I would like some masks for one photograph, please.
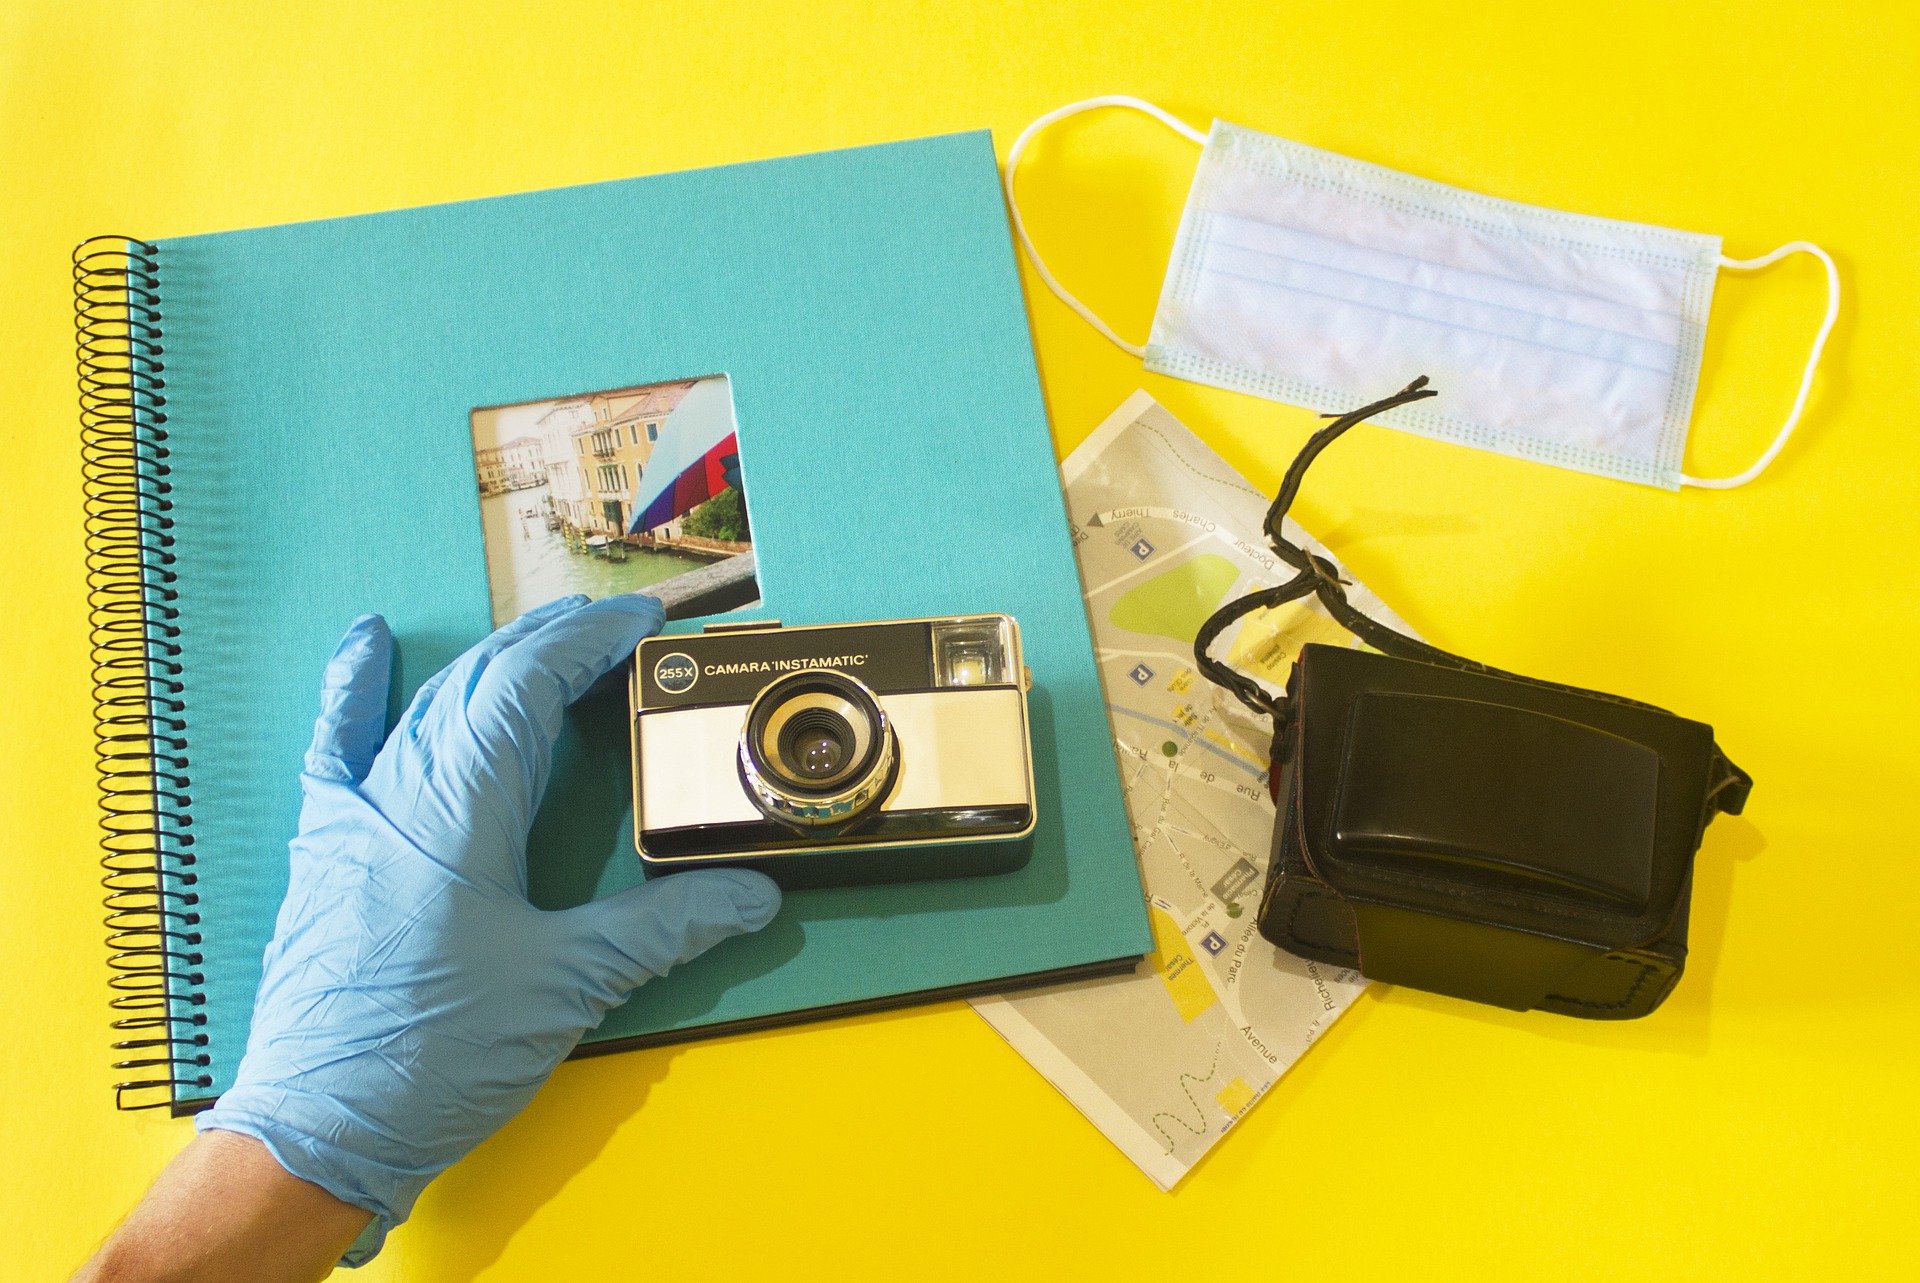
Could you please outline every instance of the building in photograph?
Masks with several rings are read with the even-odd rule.
[[[550,526],[592,540],[626,537],[635,520],[634,499],[671,415],[705,380],[684,381],[566,398],[551,402],[535,422],[532,433],[477,454],[483,496],[540,484],[547,487],[545,506]],[[682,536],[682,515],[678,514],[640,533],[675,542]]]
[[[630,517],[632,496],[666,419],[698,381],[683,381],[578,398],[591,417],[569,428],[575,462],[583,477],[583,518],[569,518],[580,528],[610,537],[624,536]]]
[[[483,498],[503,493],[508,489],[505,483],[505,470],[499,447],[487,447],[476,451],[475,457],[479,491]]]
[[[536,423],[543,466],[549,490],[550,509],[554,517],[577,528],[586,527],[591,510],[590,495],[582,460],[575,446],[574,430],[593,423],[593,413],[585,398],[572,398],[555,403]]]
[[[508,490],[520,490],[538,486],[546,482],[542,445],[539,437],[527,435],[502,444],[498,449],[503,476]]]
[[[546,482],[543,454],[540,440],[532,436],[524,436],[497,446],[476,451],[476,469],[482,497],[538,486]]]

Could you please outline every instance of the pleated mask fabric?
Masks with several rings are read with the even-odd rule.
[[[1758,260],[1726,260],[1719,237],[1532,206],[1437,183],[1221,121],[1203,135],[1149,103],[1118,97],[1073,104],[1038,120],[1017,141],[1007,164],[1007,187],[1019,236],[1049,287],[1152,371],[1324,411],[1339,411],[1425,374],[1444,396],[1390,412],[1379,421],[1415,433],[1585,472],[1666,488],[1742,485],[1769,465],[1797,424],[1838,305],[1838,275],[1824,251],[1796,241]],[[1013,202],[1013,170],[1032,135],[1056,118],[1099,105],[1146,111],[1204,146],[1148,340],[1139,346],[1122,339],[1061,287],[1040,262]],[[1830,302],[1791,415],[1770,450],[1745,473],[1731,478],[1692,478],[1681,470],[1717,272],[1722,267],[1762,266],[1796,250],[1816,254],[1828,267]]]

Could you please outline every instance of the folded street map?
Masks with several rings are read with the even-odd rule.
[[[1265,941],[1254,927],[1275,816],[1267,785],[1270,726],[1196,671],[1192,643],[1206,617],[1232,598],[1292,577],[1261,535],[1269,501],[1145,392],[1137,392],[1069,456],[1062,468],[1068,511],[1156,946],[1134,975],[975,1001],[975,1009],[1162,1189],[1171,1189],[1283,1074],[1365,986],[1358,973],[1296,958]],[[1356,644],[1312,599],[1252,615],[1216,643],[1216,652],[1279,690],[1302,643]],[[1347,592],[1356,608],[1404,630],[1405,624],[1357,582]],[[1330,554],[1288,521],[1290,538],[1325,557]]]

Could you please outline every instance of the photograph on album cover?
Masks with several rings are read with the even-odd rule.
[[[722,374],[474,409],[470,418],[493,616],[496,627],[547,601],[578,592],[598,597],[661,586],[671,579],[747,554],[752,548],[729,380]]]

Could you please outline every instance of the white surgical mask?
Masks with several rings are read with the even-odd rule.
[[[1820,354],[1840,306],[1838,273],[1824,250],[1798,240],[1751,261],[1727,259],[1715,236],[1575,214],[1484,196],[1218,121],[1206,135],[1140,99],[1112,96],[1074,103],[1044,115],[1022,132],[1008,155],[1005,180],[1015,230],[1041,278],[1056,295],[1149,370],[1325,411],[1343,411],[1426,374],[1444,396],[1381,416],[1390,426],[1501,453],[1651,485],[1731,488],[1757,477],[1781,451],[1803,412]],[[1039,130],[1065,116],[1106,105],[1147,112],[1204,147],[1146,346],[1126,342],[1059,284],[1034,250],[1014,198],[1014,174],[1022,153]],[[1717,270],[1761,268],[1793,252],[1811,253],[1825,264],[1830,299],[1791,411],[1770,448],[1745,472],[1726,478],[1689,477],[1681,467]]]

